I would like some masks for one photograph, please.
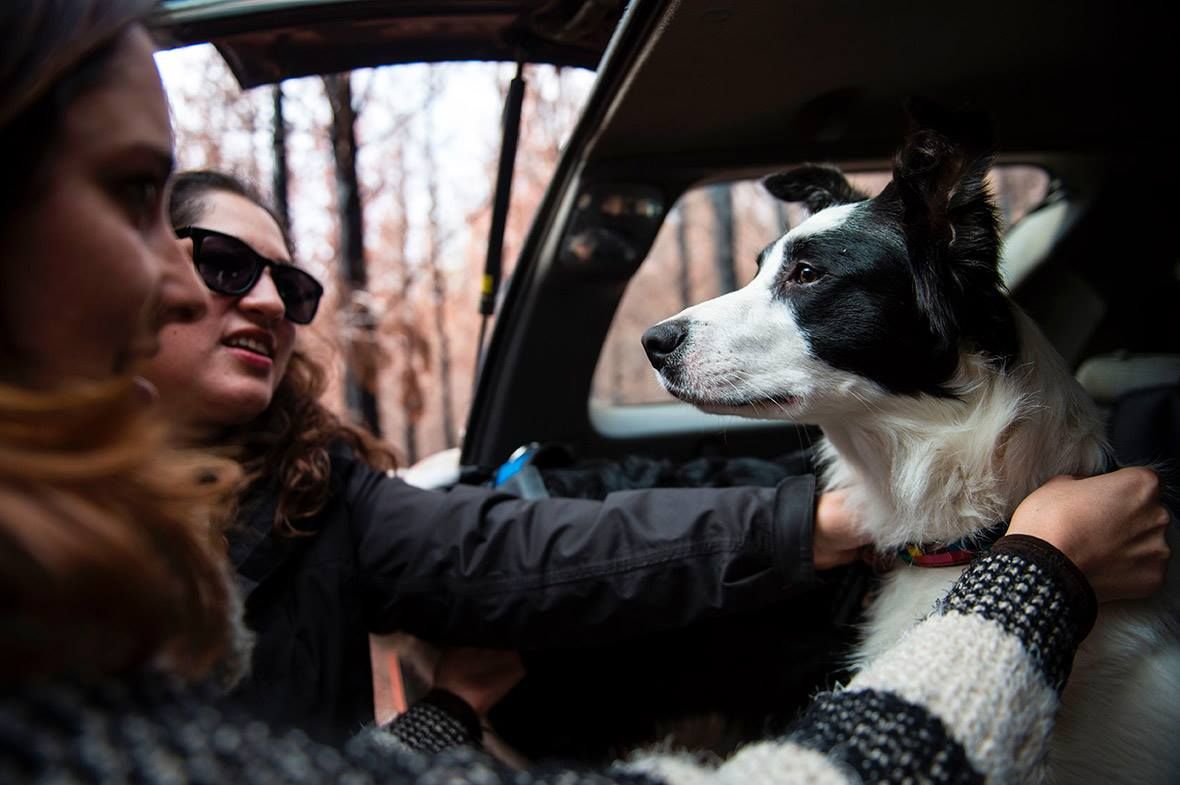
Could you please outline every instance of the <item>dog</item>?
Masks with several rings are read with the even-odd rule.
[[[745,288],[693,306],[647,330],[643,346],[665,390],[707,412],[817,424],[825,436],[820,446],[827,489],[845,488],[878,552],[924,554],[943,548],[954,563],[998,533],[1023,497],[1056,474],[1093,475],[1112,466],[1099,412],[1035,324],[1008,299],[998,271],[1000,237],[995,208],[985,181],[992,159],[986,132],[974,117],[945,115],[913,128],[893,161],[892,181],[873,199],[857,191],[835,167],[809,165],[766,178],[764,187],[779,200],[804,203],[811,215],[760,253],[758,274]],[[1180,777],[1180,588],[1174,563],[1162,595],[1148,601],[1107,603],[1078,654],[1057,716],[1045,778],[1054,783],[1176,783]],[[965,568],[961,565],[930,569],[904,563],[886,574],[871,605],[853,663],[863,667],[930,611]]]

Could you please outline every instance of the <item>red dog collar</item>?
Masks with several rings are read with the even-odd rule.
[[[1007,524],[1003,523],[982,532],[956,541],[946,545],[931,544],[927,545],[914,544],[902,546],[895,552],[896,559],[910,566],[932,568],[957,566],[969,563],[976,556],[987,551],[1006,532]]]

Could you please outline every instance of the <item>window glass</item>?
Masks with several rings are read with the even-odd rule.
[[[645,329],[688,306],[738,288],[754,277],[756,256],[769,242],[806,218],[806,211],[798,205],[785,205],[767,194],[756,179],[704,186],[687,191],[669,213],[646,260],[630,282],[616,315],[600,356],[591,393],[592,403],[610,405],[664,403],[674,400],[662,389],[642,350],[640,340]],[[1045,198],[1050,179],[1044,169],[1028,166],[997,166],[990,177],[1004,231]],[[890,181],[889,172],[867,172],[848,175],[853,185],[874,196]]]

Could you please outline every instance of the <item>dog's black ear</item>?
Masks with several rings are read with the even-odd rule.
[[[853,187],[839,170],[833,167],[820,165],[806,165],[788,171],[769,176],[763,180],[763,185],[770,194],[783,201],[804,203],[812,214],[831,206],[857,202],[865,200],[867,196]]]
[[[978,113],[949,111],[925,102],[912,102],[909,106],[914,126],[893,161],[893,180],[883,197],[898,200],[920,304],[929,316],[936,335],[950,347],[964,339],[1003,355],[1015,349],[1014,327],[1007,306],[1001,303],[1003,290],[998,268],[1000,238],[996,210],[985,179],[992,163],[990,128],[985,117]]]
[[[907,229],[930,231],[933,239],[958,239],[963,220],[994,219],[994,209],[984,181],[992,161],[992,145],[987,117],[977,112],[948,110],[929,102],[914,99],[907,104],[911,120],[911,130],[893,162],[893,179],[904,207]]]

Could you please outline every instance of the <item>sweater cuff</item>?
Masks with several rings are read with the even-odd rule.
[[[1046,541],[1031,535],[1011,534],[1000,539],[993,547],[993,551],[1018,555],[1036,563],[1057,580],[1069,610],[1071,619],[1070,626],[1075,632],[1079,644],[1092,629],[1097,617],[1097,598],[1090,583],[1080,569],[1061,551]]]
[[[482,739],[482,727],[478,716],[472,707],[456,695],[443,689],[435,688],[387,725],[386,730],[407,748],[420,752],[433,753],[460,746],[480,746]]]
[[[998,541],[989,552],[972,562],[940,605],[941,613],[973,614],[995,622],[1020,641],[1054,688],[1060,691],[1068,677],[1076,648],[1093,626],[1097,612],[1097,603],[1091,587],[1079,570],[1058,550],[1044,541],[1025,535],[1008,535]]]
[[[775,490],[773,533],[774,561],[784,587],[793,594],[816,584],[817,578],[814,566],[814,530],[817,499],[816,494],[816,477],[812,473],[784,479]]]

